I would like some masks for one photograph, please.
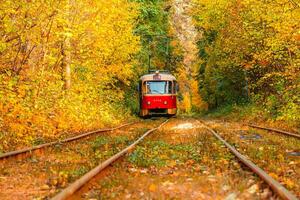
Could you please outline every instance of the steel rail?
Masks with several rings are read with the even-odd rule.
[[[270,186],[275,193],[283,199],[288,200],[298,200],[298,198],[278,182],[269,175],[266,172],[249,160],[221,137],[218,133],[209,127],[202,121],[198,120],[199,122],[203,124],[206,129],[208,130],[219,140],[238,158],[241,162],[249,168],[255,173]]]
[[[256,125],[250,124],[246,124],[250,127],[251,127],[264,130],[271,131],[279,133],[290,136],[300,139],[300,134],[292,133],[285,131],[277,129],[264,127]]]
[[[146,137],[151,133],[157,130],[169,121],[169,119],[168,119],[162,123],[157,127],[147,131],[137,140],[133,143],[121,151],[100,164],[84,175],[73,183],[63,190],[58,194],[51,199],[53,200],[63,200],[68,198],[72,195],[84,185],[90,181],[90,180],[104,169],[123,156],[131,150]]]
[[[34,151],[40,149],[58,144],[66,143],[69,142],[73,141],[78,140],[96,133],[99,133],[113,131],[120,128],[134,124],[136,122],[131,122],[133,123],[128,123],[118,126],[119,127],[101,129],[85,133],[81,134],[80,135],[65,139],[47,143],[35,146],[26,148],[19,150],[8,152],[0,155],[0,160],[6,158],[19,155],[25,153]]]

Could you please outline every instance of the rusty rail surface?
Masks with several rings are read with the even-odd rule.
[[[256,125],[250,124],[246,124],[250,127],[251,127],[264,130],[271,131],[279,133],[290,136],[300,139],[300,134],[292,133],[285,131],[277,129],[271,128],[263,127]]]
[[[58,144],[66,143],[69,142],[73,141],[78,140],[96,133],[100,133],[104,132],[113,131],[117,129],[134,124],[136,122],[131,122],[133,123],[128,123],[118,126],[119,127],[101,129],[85,133],[69,138],[62,140],[52,142],[39,145],[31,147],[26,148],[19,150],[8,152],[0,155],[0,160],[6,158],[18,155],[29,152],[32,152],[36,150],[51,146]]]
[[[298,198],[278,182],[269,175],[263,170],[256,165],[251,161],[249,160],[221,137],[218,133],[206,125],[203,121],[199,120],[198,121],[203,124],[206,129],[208,130],[219,140],[238,158],[241,162],[249,168],[263,180],[270,186],[275,193],[283,199],[288,200],[298,200]]]
[[[168,119],[162,123],[157,127],[147,131],[138,139],[133,143],[127,147],[105,161],[100,164],[96,167],[84,175],[66,188],[54,197],[53,196],[52,200],[63,200],[68,198],[72,195],[83,186],[90,181],[90,180],[104,169],[123,156],[131,150],[146,137],[151,133],[157,130],[169,121],[169,119]]]

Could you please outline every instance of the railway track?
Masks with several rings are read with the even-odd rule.
[[[1,157],[3,162],[0,162],[0,195],[1,199],[31,199],[52,196],[55,190],[65,186],[71,179],[80,177],[82,173],[91,168],[111,154],[117,151],[127,144],[133,141],[148,129],[159,123],[161,119],[156,120],[149,120],[133,123],[129,123],[116,127],[89,132],[60,141],[53,142],[22,150],[7,153]],[[43,148],[43,151],[36,151]],[[34,150],[37,153],[31,154]],[[129,128],[124,129],[127,125]],[[59,145],[65,143],[64,146]]]
[[[256,174],[269,185],[276,194],[283,199],[290,200],[297,200],[298,198],[288,190],[284,187],[277,181],[274,179],[269,175],[262,169],[256,165],[245,156],[238,151],[226,141],[215,131],[211,128],[207,126],[204,122],[199,120],[199,122],[203,124],[207,130],[208,130],[220,141],[235,155],[238,160],[239,160]]]
[[[219,134],[208,126],[202,121],[198,121],[201,125],[211,133],[216,138],[223,143],[238,160],[246,166],[254,173],[258,175],[264,182],[268,184],[273,191],[280,197],[283,199],[292,200],[297,200],[297,197],[288,190],[264,171],[264,170],[260,168],[252,162],[244,155],[239,152],[219,135]],[[133,143],[121,151],[110,158],[103,162],[95,168],[90,171],[54,197],[53,196],[52,200],[61,200],[70,198],[74,193],[87,183],[104,169],[110,165],[130,151],[140,142],[151,133],[155,131],[165,124],[168,121],[165,121],[159,126],[146,132],[145,134]]]
[[[69,198],[70,196],[84,185],[88,183],[90,180],[104,169],[110,165],[130,151],[145,138],[150,134],[155,131],[157,130],[169,121],[170,120],[166,120],[157,127],[149,130],[144,133],[143,135],[130,145],[125,148],[118,153],[108,159],[97,166],[80,178],[66,188],[54,197],[53,196],[52,200],[61,200]]]
[[[0,156],[0,160],[6,159],[10,157],[13,157],[18,156],[24,154],[31,153],[37,150],[39,150],[47,147],[54,146],[54,145],[66,143],[74,141],[79,140],[86,137],[99,133],[107,132],[116,130],[130,125],[134,124],[134,122],[130,123],[128,123],[118,126],[119,127],[101,129],[84,133],[79,135],[61,140],[56,141],[52,142],[46,143],[39,145],[18,150],[5,153],[1,154]]]
[[[146,141],[150,141],[155,137],[162,134],[150,134],[157,130],[168,122],[168,119],[156,127],[146,131],[140,132],[137,136],[133,136],[128,146],[121,146],[121,148],[117,148],[118,152],[112,156],[107,159],[98,161],[99,165],[94,168],[86,173],[80,178],[71,184],[51,199],[57,200],[58,199],[73,199],[73,195],[80,189],[83,187],[86,188],[90,188],[89,184],[91,179],[92,179],[98,174],[121,158],[123,158],[127,153],[132,152],[132,150],[144,140],[147,136],[151,135],[151,139]],[[212,135],[224,145],[240,162],[248,168],[254,173],[258,175],[263,181],[269,185],[273,192],[283,199],[295,200],[298,198],[289,191],[277,181],[268,174],[262,169],[249,160],[247,154],[245,155],[241,154],[236,148],[229,144],[230,142],[227,141],[212,128],[204,122],[200,120],[192,119],[197,123],[201,125],[201,127],[209,132],[208,135],[213,138]],[[106,132],[122,128],[131,125],[132,123],[128,124],[125,124],[121,126],[109,129],[104,129],[83,134],[75,137],[69,138],[63,141],[53,143],[49,143],[49,145],[42,146],[31,150],[23,151],[10,154],[7,154],[6,158],[13,156],[15,156],[33,151],[37,149],[55,145],[56,144],[65,143],[77,140],[99,132]],[[178,140],[178,138],[172,138],[178,135],[176,134],[172,136],[168,136],[167,137],[170,142]],[[196,127],[192,127],[193,132],[199,132]],[[198,142],[209,141],[205,137]],[[214,151],[206,147],[202,149],[209,149],[209,151]],[[170,135],[164,131],[163,134]],[[181,123],[179,119],[175,119]],[[187,127],[183,126],[183,130]],[[45,195],[49,198],[49,195],[50,194]],[[85,147],[90,148],[89,145]],[[189,137],[188,133],[186,136]],[[123,163],[123,160],[120,162]],[[174,120],[170,120],[173,122]],[[154,122],[156,123],[160,121]],[[144,126],[143,124],[140,125]]]
[[[260,129],[264,130],[278,133],[293,137],[300,139],[300,134],[293,133],[277,129],[273,128],[269,128],[256,125],[252,124],[248,124],[249,127]]]

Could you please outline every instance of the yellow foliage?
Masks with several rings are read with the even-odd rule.
[[[300,13],[300,8],[294,1],[278,0],[269,1],[251,0],[221,0],[217,1],[203,0],[194,0],[193,14],[194,16],[194,22],[201,35],[198,42],[199,56],[199,69],[198,78],[203,85],[200,87],[202,96],[209,104],[211,108],[242,102],[253,97],[253,102],[257,102],[259,106],[264,107],[265,115],[273,119],[292,121],[299,124],[299,97],[298,93],[300,87],[299,82],[300,51],[299,47]]]
[[[183,93],[182,95],[183,99],[182,102],[180,102],[178,107],[180,107],[178,108],[186,113],[190,113],[192,108],[191,101],[191,97],[190,93]]]
[[[284,178],[283,183],[284,181],[284,183],[287,187],[287,188],[291,189],[295,187],[296,185],[294,181],[288,178]]]
[[[189,80],[187,76],[187,74],[184,67],[180,67],[178,70],[177,75],[178,82],[180,89],[180,90],[182,97],[182,102],[181,100],[178,104],[178,108],[184,112],[189,113],[190,113],[192,108],[191,101],[190,85]]]
[[[191,87],[192,97],[192,101],[191,103],[193,107],[197,110],[207,110],[208,108],[208,107],[207,103],[203,101],[199,93],[199,88],[198,81],[194,80],[191,80]]]
[[[38,142],[38,138],[53,139],[63,132],[71,132],[99,128],[106,124],[118,123],[129,115],[123,106],[124,102],[124,89],[134,77],[133,66],[136,62],[135,56],[140,49],[139,37],[133,34],[139,13],[139,4],[124,0],[113,0],[109,1],[103,0],[94,1],[90,0],[72,1],[67,0],[57,1],[48,0],[42,1],[19,1],[3,0],[1,4],[0,16],[1,20],[0,27],[0,91],[0,129],[8,136],[7,140],[12,144],[26,145]],[[64,67],[67,63],[71,65],[71,90],[65,91],[63,77],[65,76]]]
[[[206,110],[208,106],[207,105],[202,99],[199,93],[199,88],[198,81],[193,78],[191,78],[187,77],[187,73],[183,67],[178,69],[177,77],[179,82],[180,90],[182,94],[182,101],[178,104],[179,109],[183,111],[184,112],[189,113],[193,110],[191,109],[200,110]]]

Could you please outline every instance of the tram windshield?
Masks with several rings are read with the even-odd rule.
[[[172,82],[170,81],[147,81],[146,84],[147,91],[145,92],[148,94],[171,94],[172,92]]]

